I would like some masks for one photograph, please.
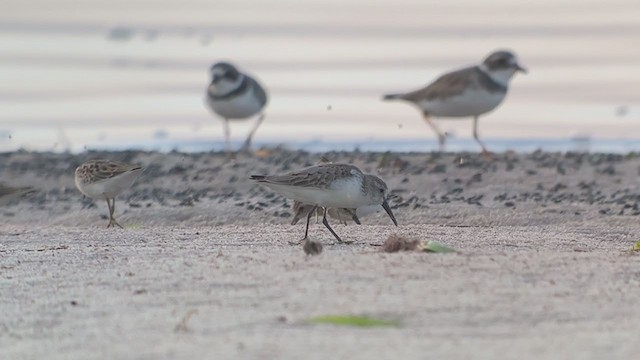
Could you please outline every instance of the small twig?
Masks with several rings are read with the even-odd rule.
[[[191,317],[197,313],[199,311],[196,309],[190,309],[185,315],[178,323],[174,328],[174,332],[182,332],[186,333],[191,332],[191,328],[190,330],[187,323],[191,318]]]
[[[49,250],[53,251],[58,250],[63,250],[68,249],[68,245],[59,245],[61,246],[45,248],[33,249],[24,249],[24,251],[31,252],[40,252]]]

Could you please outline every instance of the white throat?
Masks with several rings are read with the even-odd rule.
[[[515,72],[515,69],[495,70],[490,70],[483,64],[479,65],[480,70],[486,74],[494,81],[499,84],[504,86],[506,88],[508,87],[509,83]]]

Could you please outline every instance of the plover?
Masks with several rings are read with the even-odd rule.
[[[527,73],[526,69],[519,65],[517,58],[511,51],[499,50],[488,55],[481,64],[446,73],[424,88],[407,93],[384,95],[383,100],[402,100],[407,101],[418,107],[427,123],[437,134],[441,150],[444,149],[446,137],[433,121],[432,117],[473,117],[473,136],[482,148],[483,153],[489,153],[478,135],[478,117],[495,109],[504,99],[507,93],[510,80],[516,72]]]
[[[237,70],[237,68],[231,64],[226,62],[218,62],[210,68],[211,81],[207,89],[206,96],[206,101],[210,109],[216,114],[222,117],[225,137],[225,150],[230,153],[230,134],[229,121],[246,119],[255,115],[260,114],[254,126],[250,132],[243,145],[240,151],[246,151],[250,149],[252,139],[256,131],[263,121],[265,116],[263,111],[268,101],[268,96],[266,90],[252,77]]]
[[[0,183],[0,205],[5,205],[24,194],[30,193],[36,191],[31,187],[13,187],[5,185]]]
[[[115,208],[115,197],[131,186],[136,179],[140,176],[144,169],[140,166],[127,164],[106,160],[91,160],[80,165],[75,171],[75,183],[80,192],[89,197],[95,199],[102,199],[106,200],[109,211],[109,222],[107,227],[116,226],[123,228],[116,220],[114,216]]]
[[[387,192],[387,185],[379,178],[372,175],[366,176],[356,166],[345,164],[322,164],[286,174],[266,176],[260,175],[252,175],[250,180],[254,180],[287,198],[293,199],[305,204],[315,205],[307,215],[305,235],[300,241],[307,239],[310,219],[318,206],[324,208],[322,222],[339,242],[343,242],[327,222],[327,208],[355,209],[372,205],[381,205],[397,227],[397,222],[386,200]]]

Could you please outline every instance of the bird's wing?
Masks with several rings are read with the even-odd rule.
[[[95,167],[93,171],[90,171],[95,181],[99,181],[109,179],[133,170],[141,169],[141,167],[136,165],[131,165],[113,161],[95,161],[87,165],[91,167]]]
[[[460,94],[466,90],[471,85],[477,81],[478,72],[480,71],[477,66],[474,66],[447,73],[441,76],[432,83],[421,89],[401,95],[399,98],[409,101],[416,102],[426,100],[431,100],[450,97]]]
[[[259,181],[273,184],[304,187],[316,187],[325,188],[329,186],[333,181],[338,180],[356,175],[362,177],[362,173],[356,166],[345,164],[325,164],[310,167],[302,170],[282,175],[260,176],[252,176],[251,179]]]

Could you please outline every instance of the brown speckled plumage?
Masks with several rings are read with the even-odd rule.
[[[121,174],[131,171],[141,169],[141,166],[133,165],[107,160],[91,160],[84,163],[77,168],[75,172],[76,176],[85,183],[94,183],[103,180],[109,179]]]

